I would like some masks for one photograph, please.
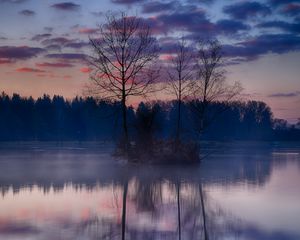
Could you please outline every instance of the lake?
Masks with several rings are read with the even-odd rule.
[[[253,142],[203,143],[203,151],[207,154],[200,166],[185,167],[181,166],[144,166],[136,164],[127,164],[120,159],[115,159],[110,155],[114,148],[108,143],[1,143],[0,152],[0,240],[17,239],[40,239],[44,240],[65,239],[122,239],[122,235],[126,239],[179,239],[186,240],[199,239],[288,240],[300,239],[300,143],[257,143]]]

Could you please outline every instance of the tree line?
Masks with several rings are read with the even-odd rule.
[[[122,107],[121,102],[98,100],[92,97],[77,97],[71,100],[67,100],[60,96],[51,97],[46,95],[37,99],[30,97],[22,97],[18,94],[8,95],[3,92],[0,96],[0,141],[55,141],[72,140],[81,141],[112,140],[119,139],[122,135],[122,120],[120,116]],[[300,140],[300,121],[292,126],[282,119],[275,119],[270,108],[265,103],[257,101],[234,101],[232,102],[215,102],[209,105],[204,123],[207,125],[200,139],[203,140]],[[177,126],[178,102],[174,101],[141,102],[135,110],[131,107],[127,107],[128,125],[128,131],[131,136],[130,140],[135,140],[139,144],[148,145],[154,139],[174,139],[177,134]],[[198,139],[195,129],[199,128],[202,120],[197,118],[191,106],[198,103],[190,101],[184,101],[180,107],[182,112],[181,124],[183,140]],[[214,121],[210,120],[218,111],[218,116]]]

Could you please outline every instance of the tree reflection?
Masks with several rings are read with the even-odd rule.
[[[173,239],[191,240],[202,239],[206,240],[217,239],[244,239],[245,236],[255,234],[256,238],[251,237],[248,239],[273,239],[269,235],[252,225],[248,225],[225,211],[211,199],[209,194],[205,191],[206,185],[201,181],[192,182],[179,179],[172,181],[159,180],[151,181],[140,180],[136,178],[126,180],[122,183],[116,183],[110,186],[111,194],[106,196],[109,203],[110,214],[104,216],[101,210],[106,211],[105,206],[102,206],[98,212],[92,212],[87,219],[83,219],[77,223],[65,219],[59,229],[53,227],[50,233],[43,229],[36,230],[37,233],[47,235],[42,239],[59,239],[58,235],[62,232],[69,232],[70,236],[79,237],[83,239],[98,239],[109,240],[118,239],[134,240],[141,239],[145,240],[150,239],[175,240]],[[91,191],[102,191],[101,187]],[[1,227],[0,234],[4,231],[5,227]],[[54,194],[52,190],[47,194]],[[284,239],[294,239],[292,238],[281,238]],[[59,224],[59,219],[55,219]],[[7,228],[6,232],[11,231]]]
[[[2,233],[19,235],[14,239],[23,239],[26,231],[36,232],[46,240],[61,238],[60,234],[66,232],[71,239],[102,239],[107,240],[120,239],[133,240],[137,239],[190,240],[203,239],[207,240],[220,239],[274,239],[273,233],[269,233],[257,226],[244,222],[225,211],[221,203],[217,204],[208,190],[215,184],[221,187],[247,183],[252,187],[259,188],[269,180],[275,164],[277,171],[283,162],[287,163],[292,159],[297,168],[298,155],[288,155],[285,160],[281,154],[272,155],[273,149],[257,149],[241,154],[241,148],[234,150],[228,149],[228,155],[217,155],[204,162],[200,168],[169,167],[155,166],[144,166],[113,164],[106,165],[97,158],[95,161],[81,154],[75,154],[70,161],[61,159],[70,153],[59,152],[57,157],[53,152],[35,153],[25,151],[19,160],[11,161],[4,161],[5,155],[8,160],[17,154],[15,151],[3,154],[0,163],[0,189],[3,201],[9,199],[13,207],[11,211],[15,208],[28,208],[29,200],[22,201],[23,195],[32,196],[44,201],[43,206],[53,203],[47,199],[57,196],[68,197],[69,202],[91,201],[100,196],[106,199],[90,209],[90,213],[84,218],[78,218],[74,220],[74,215],[80,215],[82,209],[74,209],[61,215],[54,215],[57,206],[49,207],[49,211],[41,214],[55,222],[52,227],[44,223],[45,219],[30,219],[28,213],[22,217],[22,222],[14,222],[16,218],[9,212],[4,220],[0,230],[0,240]],[[283,239],[299,239],[284,233],[277,233]],[[48,160],[51,156],[51,172],[42,160]],[[92,199],[85,196],[90,193],[96,193]],[[34,222],[39,222],[38,226],[29,226]],[[16,228],[17,223],[24,227]],[[0,219],[4,216],[0,210]],[[69,164],[66,172],[65,163]],[[34,210],[41,210],[34,206]],[[81,157],[85,160],[83,165]],[[281,152],[277,147],[276,152]],[[60,206],[64,204],[58,202]]]
[[[201,204],[202,213],[203,221],[204,238],[205,240],[209,240],[208,231],[207,232],[206,217],[205,206],[204,202],[203,195],[202,183],[199,184],[199,189]]]
[[[122,215],[122,240],[125,240],[125,236],[126,232],[125,233],[126,227],[126,214],[127,198],[128,187],[128,183],[126,180],[124,184],[123,194]]]
[[[154,213],[156,212],[156,204],[159,204],[162,200],[162,184],[159,182],[138,181],[135,185],[136,190],[134,198],[134,200],[136,203],[137,209],[140,211],[150,211]]]
[[[181,240],[181,218],[180,203],[180,185],[179,181],[176,185],[177,199],[177,204],[178,220],[178,239]]]

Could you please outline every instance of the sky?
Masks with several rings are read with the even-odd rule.
[[[106,11],[125,11],[143,18],[152,28],[164,55],[172,54],[177,37],[183,35],[187,38],[217,38],[223,45],[223,49],[227,62],[227,80],[232,81],[240,81],[244,89],[242,95],[244,100],[259,100],[264,101],[271,107],[275,117],[286,119],[291,123],[296,122],[300,115],[300,0],[258,0],[254,1],[234,0],[95,0],[73,0],[69,1],[55,0],[0,0],[0,90],[9,94],[16,93],[37,98],[45,93],[51,95],[56,94],[71,98],[77,95],[82,95],[85,87],[89,82],[89,69],[84,59],[89,53],[89,37],[97,37],[97,26],[104,22]]]

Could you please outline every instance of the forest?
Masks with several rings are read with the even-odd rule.
[[[0,96],[0,141],[82,141],[115,140],[121,137],[123,133],[120,114],[121,106],[120,102],[97,100],[92,97],[76,97],[69,101],[60,96],[51,96],[45,95],[37,99],[30,97],[22,97],[18,94],[8,95],[3,92]],[[210,105],[206,115],[204,130],[200,137],[196,133],[200,123],[197,119],[196,114],[190,106],[191,102],[187,101],[182,103],[181,109],[182,113],[181,125],[182,139],[189,140],[208,140],[225,141],[232,140],[295,141],[300,140],[300,121],[296,124],[290,124],[285,120],[274,118],[270,107],[262,101],[247,101],[215,102]],[[158,101],[145,103],[141,102],[136,109],[128,106],[127,110],[129,134],[132,141],[150,139],[174,139],[176,132],[177,109],[178,105],[176,100],[172,101]]]

